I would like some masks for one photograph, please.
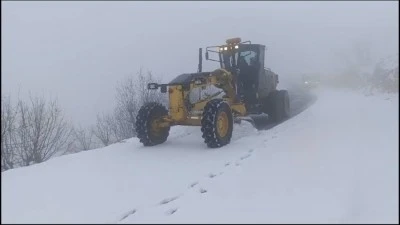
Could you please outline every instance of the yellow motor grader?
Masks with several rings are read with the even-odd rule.
[[[249,41],[242,42],[240,38],[227,39],[225,44],[218,46],[211,46],[206,48],[205,59],[221,63],[219,68],[209,72],[202,72],[202,48],[199,49],[199,63],[197,73],[189,73],[180,75],[167,84],[149,83],[147,89],[158,90],[169,95],[169,104],[168,108],[157,102],[150,102],[143,105],[140,109],[136,118],[136,131],[141,143],[145,146],[152,146],[164,143],[167,139],[171,126],[179,125],[200,126],[204,140],[208,147],[215,148],[227,145],[231,140],[234,122],[239,122],[243,120],[252,121],[255,117],[267,119],[274,122],[280,122],[290,115],[289,96],[287,90],[277,90],[278,75],[270,70],[264,68],[265,45],[253,44]],[[215,89],[214,93],[207,93],[202,95],[202,91],[211,87]],[[210,53],[217,55],[217,59],[209,57]],[[198,94],[197,98],[193,100],[193,93]]]

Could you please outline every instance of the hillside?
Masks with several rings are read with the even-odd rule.
[[[207,149],[202,140],[200,129],[196,127],[173,127],[169,139],[165,144],[150,148],[143,148],[135,137],[125,142],[94,150],[55,158],[40,164],[8,171],[2,173],[2,223],[135,223],[139,222],[184,223],[321,223],[338,222],[398,223],[398,95],[388,95],[366,97],[358,93],[329,90],[317,90],[318,101],[304,111],[283,123],[266,130],[258,131],[247,123],[235,126],[232,144],[219,149]]]

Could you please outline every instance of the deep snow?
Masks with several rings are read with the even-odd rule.
[[[168,141],[164,145],[148,148],[142,147],[136,138],[100,149],[54,158],[44,163],[2,172],[2,223],[135,223],[139,222],[180,223],[337,223],[345,222],[386,223],[398,223],[398,146],[398,95],[372,96],[367,97],[357,93],[333,90],[318,90],[318,99],[312,106],[290,119],[268,130],[258,131],[246,122],[235,126],[232,142],[227,146],[217,149],[206,149],[199,127],[173,127]]]

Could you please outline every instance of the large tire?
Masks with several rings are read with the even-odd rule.
[[[282,119],[286,119],[290,117],[290,102],[289,95],[287,90],[281,90],[279,91],[280,101],[282,101]]]
[[[268,97],[264,106],[264,112],[268,114],[269,117],[272,122],[277,123],[282,122],[282,121],[290,116],[290,104],[288,92],[287,90],[275,90],[268,95]]]
[[[231,109],[228,103],[220,99],[213,99],[207,103],[204,109],[201,122],[202,127],[201,130],[203,134],[204,141],[209,148],[218,148],[223,146],[229,144],[232,136],[233,126],[233,117]]]
[[[145,146],[152,146],[164,143],[167,139],[169,135],[170,127],[158,128],[153,128],[152,124],[154,120],[162,117],[168,115],[168,111],[164,106],[159,103],[152,102],[148,103],[141,107],[136,118],[136,128],[137,136],[142,144]]]
[[[275,90],[276,91],[272,91],[268,96],[265,102],[264,108],[264,112],[268,114],[269,120],[275,123],[277,123],[281,121],[282,119],[282,101],[280,101],[280,95],[279,91]]]

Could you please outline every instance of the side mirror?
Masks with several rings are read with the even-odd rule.
[[[208,51],[206,51],[205,56],[206,60],[209,60],[209,56]]]
[[[148,89],[151,90],[157,90],[159,86],[157,83],[149,83],[147,86]]]

